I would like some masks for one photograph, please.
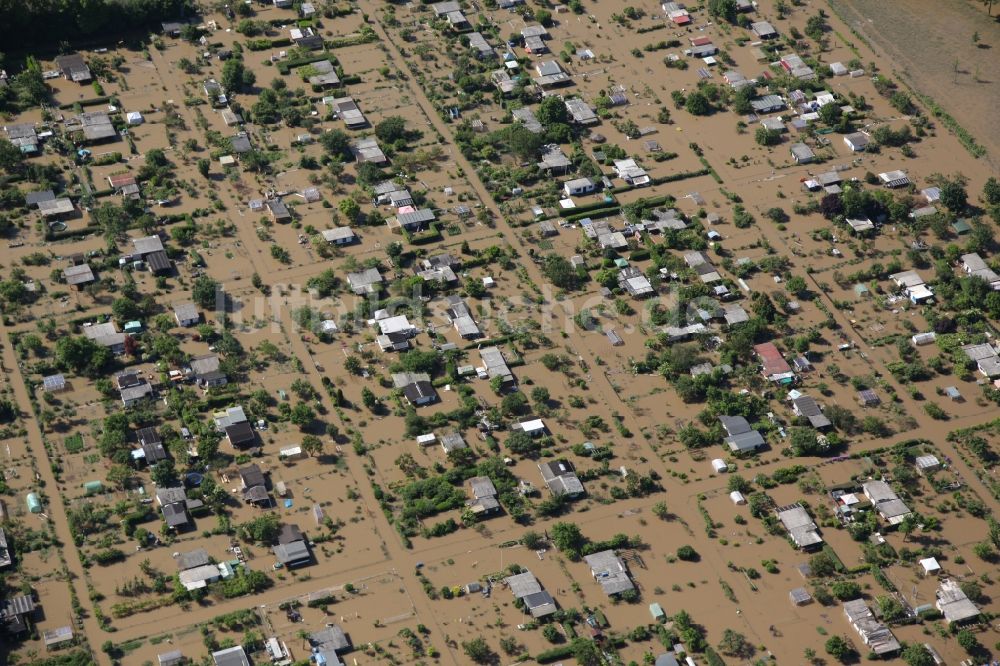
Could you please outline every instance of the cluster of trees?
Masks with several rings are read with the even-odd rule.
[[[552,284],[558,288],[568,290],[573,290],[579,288],[584,281],[585,271],[574,268],[570,262],[563,256],[556,254],[552,254],[545,257],[542,266],[542,271],[545,276]]]
[[[0,43],[10,50],[28,50],[40,44],[56,44],[106,34],[118,37],[129,31],[158,27],[160,22],[175,19],[181,16],[194,14],[193,4],[186,0],[60,0],[49,2],[0,2],[0,12],[5,18],[0,24]]]
[[[0,111],[15,113],[38,106],[47,100],[49,96],[49,87],[45,84],[40,65],[34,57],[28,56],[25,61],[24,69],[10,78],[7,86],[0,87]],[[0,159],[0,167],[7,168],[7,158]],[[5,20],[0,28],[1,34],[8,25]],[[10,150],[5,150],[1,153],[6,156],[10,154]],[[17,150],[17,160],[20,161],[20,151]],[[8,42],[0,40],[0,44],[8,45]],[[4,63],[0,53],[0,66]]]
[[[738,15],[738,7],[735,0],[709,0],[707,7],[710,14],[717,18],[723,19],[731,23],[736,23]]]
[[[389,116],[377,124],[374,128],[375,137],[386,147],[399,151],[406,150],[409,144],[418,140],[423,136],[419,130],[407,130],[405,118],[398,116]]]
[[[282,119],[289,127],[303,126],[307,118],[306,107],[303,103],[305,99],[301,90],[293,91],[288,88],[283,79],[277,78],[271,82],[271,86],[261,90],[251,108],[251,113],[256,122],[264,124],[273,124]]]
[[[489,133],[484,134],[475,132],[468,123],[460,126],[456,133],[456,138],[464,154],[469,158],[474,160],[485,159],[497,162],[500,154],[507,153],[526,161],[537,159],[545,145],[551,143],[569,143],[575,138],[576,134],[564,102],[555,95],[544,99],[535,110],[535,115],[543,127],[543,132],[537,134],[525,128],[523,124],[516,122]],[[538,177],[533,169],[531,178]]]
[[[63,370],[90,377],[97,377],[102,375],[113,359],[111,352],[106,348],[83,336],[67,336],[59,339],[56,344],[54,355],[57,365]]]
[[[232,57],[225,61],[222,71],[220,83],[229,92],[245,92],[250,90],[256,81],[256,77],[252,70],[246,68],[238,54],[234,53]]]

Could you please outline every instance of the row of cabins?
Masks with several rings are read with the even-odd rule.
[[[352,644],[343,629],[335,624],[329,623],[323,629],[310,633],[302,633],[310,649],[308,661],[319,666],[344,666],[341,656],[353,648]],[[240,645],[212,651],[211,658],[213,666],[250,666],[251,662],[244,647]],[[264,641],[263,648],[273,664],[291,664],[290,653],[284,642],[274,636]],[[158,654],[158,666],[182,666],[188,662],[180,649]],[[324,590],[311,595],[317,598],[328,598],[332,592]],[[275,5],[288,1],[290,6],[290,0],[274,0]],[[290,617],[298,614],[294,611],[290,611]]]
[[[81,113],[72,117],[65,122],[65,128],[67,133],[79,132],[77,139],[80,144],[95,144],[115,139],[119,136],[108,112],[99,111]],[[46,131],[39,134],[33,123],[18,123],[4,126],[3,130],[8,140],[17,147],[25,155],[33,155],[39,153],[41,139],[52,135],[52,131]],[[137,124],[142,121],[141,114],[134,112],[127,114],[127,123],[132,124]]]

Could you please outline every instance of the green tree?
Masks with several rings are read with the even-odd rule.
[[[710,115],[714,109],[708,98],[701,92],[697,90],[687,96],[685,103],[686,110],[693,115],[700,116]]]
[[[22,164],[23,160],[23,155],[19,148],[6,139],[0,138],[0,168],[9,173],[17,171]]]
[[[753,656],[755,649],[753,645],[747,640],[745,636],[728,628],[724,630],[723,635],[718,647],[725,654],[738,657],[742,659],[748,659]]]
[[[114,487],[123,490],[127,488],[133,475],[132,471],[127,465],[113,464],[106,475],[107,482]]]
[[[216,310],[218,301],[221,294],[221,285],[213,279],[204,275],[195,279],[192,288],[192,298],[196,304],[207,310]]]
[[[575,638],[571,644],[573,657],[579,666],[601,666],[604,662],[601,652],[593,640],[581,638]]]
[[[708,10],[711,15],[727,21],[731,23],[735,23],[738,15],[738,9],[736,0],[709,0],[708,5]]]
[[[829,126],[834,126],[839,123],[842,115],[842,111],[840,105],[836,103],[829,103],[824,105],[819,109],[818,113],[822,121]]]
[[[350,146],[350,139],[346,133],[338,129],[334,129],[325,132],[319,136],[319,142],[330,156],[343,161],[352,157]]]
[[[809,561],[810,568],[813,576],[820,577],[826,577],[834,575],[837,571],[837,564],[829,554],[825,552],[821,552],[812,556]]]
[[[302,428],[306,427],[315,420],[315,413],[308,403],[304,402],[300,402],[292,407],[289,418],[292,423]]]
[[[211,164],[210,160],[206,158],[202,158],[197,161],[197,168],[202,177],[207,178],[209,177],[210,166]]]
[[[367,387],[363,387],[361,395],[362,397],[362,401],[366,408],[373,412],[375,412],[379,404],[376,395]]]
[[[979,542],[973,547],[973,551],[976,556],[985,561],[993,561],[997,555],[991,543],[987,542]]]
[[[907,614],[899,600],[893,596],[885,595],[881,595],[875,598],[879,616],[886,622],[891,622],[902,619]]]
[[[768,129],[764,127],[759,127],[755,133],[755,141],[762,146],[771,146],[779,144],[781,141],[781,132],[777,130]]]
[[[794,427],[790,429],[790,441],[793,452],[798,456],[814,456],[823,454],[826,450],[826,445],[821,444],[818,439],[816,432],[810,427]]]
[[[557,287],[561,289],[572,290],[577,288],[580,283],[580,278],[576,270],[568,260],[561,256],[556,254],[551,254],[546,256],[543,263],[542,270],[546,277]]]
[[[501,411],[506,416],[512,416],[521,415],[527,412],[528,408],[528,401],[523,392],[515,391],[505,395],[501,402]]]
[[[786,281],[785,285],[788,292],[796,296],[800,296],[806,293],[808,289],[805,279],[800,276],[792,276]]]
[[[278,514],[274,513],[265,513],[240,525],[237,531],[245,541],[267,544],[273,542],[276,538],[280,529],[280,518]]]
[[[990,541],[996,550],[1000,551],[1000,523],[991,516],[987,518],[988,530],[988,536]]]
[[[543,626],[542,633],[544,638],[551,643],[559,643],[565,640],[564,636],[558,629],[554,623],[550,623]]]
[[[55,360],[61,369],[71,371],[81,375],[96,376],[113,360],[108,349],[83,336],[70,336],[59,339],[55,346]]]
[[[913,643],[905,646],[901,654],[902,659],[909,666],[934,666],[934,660],[928,651],[920,643]]]
[[[463,642],[462,646],[465,653],[475,664],[489,664],[493,662],[497,659],[497,655],[490,647],[483,637],[477,637],[467,642]]]
[[[730,474],[727,483],[727,490],[730,492],[736,491],[742,493],[746,493],[750,491],[752,487],[752,484],[742,476],[738,474]]]
[[[986,203],[991,206],[1000,205],[1000,181],[995,176],[991,176],[986,181],[983,188],[983,198]]]
[[[550,393],[548,389],[542,386],[537,386],[532,388],[531,393],[531,398],[535,403],[546,404],[550,399]]]
[[[151,471],[151,479],[157,486],[164,487],[169,487],[173,485],[177,482],[177,476],[175,470],[173,460],[166,459],[159,462],[154,465]]]
[[[564,102],[560,96],[553,95],[545,97],[539,105],[536,111],[536,117],[543,126],[547,127],[558,124],[568,124],[571,120],[567,109]]]
[[[660,501],[653,505],[652,510],[653,514],[658,518],[662,520],[668,520],[671,515],[668,506],[666,502]]]
[[[226,90],[230,92],[241,92],[248,91],[254,84],[256,80],[255,76],[252,70],[246,69],[242,61],[236,58],[229,58],[222,67],[221,83]]]
[[[504,443],[512,453],[519,455],[530,455],[540,450],[541,446],[540,442],[521,430],[512,433],[507,438]]]
[[[354,200],[350,198],[345,198],[339,202],[338,207],[339,209],[349,221],[356,222],[361,214],[361,209],[359,204]]]
[[[126,298],[117,298],[112,304],[112,316],[120,323],[142,319],[144,314],[143,310],[137,302]]]
[[[963,629],[954,637],[958,640],[958,644],[969,654],[974,655],[982,651],[983,647],[979,642],[974,633],[967,629]]]
[[[358,376],[361,375],[365,367],[361,359],[358,356],[350,355],[345,358],[344,365],[345,369],[352,375]]]
[[[904,534],[903,542],[906,543],[909,537],[916,529],[920,521],[920,519],[918,515],[914,513],[908,513],[899,524],[898,529]]]
[[[304,435],[302,442],[302,450],[306,452],[308,455],[313,456],[317,455],[323,451],[323,442],[320,438],[313,435]]]
[[[553,524],[550,533],[550,537],[553,544],[559,550],[568,554],[576,554],[571,559],[578,557],[579,552],[586,543],[586,539],[583,535],[578,525],[574,523],[564,522],[560,522]]]
[[[512,154],[520,159],[535,159],[539,156],[546,139],[540,135],[532,132],[519,123],[507,127],[503,131],[503,137]]]
[[[968,203],[968,197],[964,183],[964,179],[958,178],[952,178],[948,179],[943,179],[940,185],[940,202],[953,213],[961,213],[966,210]]]
[[[384,179],[385,175],[378,166],[371,162],[365,162],[357,166],[357,182],[363,186],[370,186],[376,184]]]
[[[91,211],[91,217],[98,227],[100,227],[102,234],[107,240],[115,240],[121,237],[129,227],[130,219],[128,213],[120,206],[106,202]]]
[[[531,550],[537,550],[544,546],[545,540],[543,536],[537,532],[528,530],[530,531],[525,532],[521,539],[522,545]]]
[[[827,27],[825,19],[822,13],[812,16],[808,19],[804,31],[806,35],[807,35],[815,41],[820,42],[823,38]]]
[[[747,85],[740,88],[733,93],[731,99],[731,103],[733,111],[738,114],[745,115],[751,113],[753,110],[751,102],[756,96],[756,88],[752,85]]]
[[[842,636],[832,636],[825,642],[825,649],[827,653],[835,659],[845,664],[854,657],[854,651],[850,644]]]
[[[830,585],[830,590],[836,598],[842,601],[847,601],[859,598],[862,594],[862,590],[860,585],[853,581],[836,581]]]
[[[405,119],[400,116],[389,116],[377,124],[374,129],[376,137],[381,141],[388,144],[393,144],[399,140],[407,138],[406,123]]]

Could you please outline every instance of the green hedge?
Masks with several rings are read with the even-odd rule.
[[[79,229],[69,229],[57,232],[48,229],[45,235],[47,241],[63,240],[86,236],[92,234],[100,234],[100,228],[96,225],[89,225]]]
[[[332,593],[318,598],[311,599],[306,605],[311,608],[315,608],[327,605],[334,603],[335,599],[334,595]]]
[[[121,161],[123,155],[119,152],[111,152],[113,153],[108,153],[94,159],[92,164],[95,166],[103,166],[113,164]]]
[[[282,75],[288,75],[293,69],[311,64],[319,61],[329,59],[336,67],[337,63],[336,59],[326,53],[296,60],[280,61],[274,65]]]
[[[68,103],[58,106],[62,110],[68,110],[73,108],[76,104],[80,104],[83,107],[107,104],[112,99],[108,96],[102,96],[83,100],[76,102]]]
[[[378,40],[377,35],[373,32],[366,34],[357,34],[345,36],[324,42],[324,47],[331,50],[344,47],[355,46],[374,42]]]
[[[417,245],[421,245],[440,241],[442,237],[439,225],[436,222],[431,224],[429,229],[413,234],[404,230],[404,235],[410,244]]]
[[[570,658],[573,654],[573,649],[572,645],[563,645],[540,653],[535,656],[535,661],[541,664],[550,663],[562,659]]]
[[[565,220],[569,222],[575,222],[586,218],[595,219],[606,217],[619,213],[621,209],[617,204],[613,206],[597,209],[590,212],[576,213],[565,216]]]

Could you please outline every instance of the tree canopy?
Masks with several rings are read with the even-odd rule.
[[[195,280],[192,289],[192,298],[201,307],[207,309],[215,309],[217,305],[217,295],[221,289],[221,285],[213,279],[207,276],[201,276]]]
[[[110,350],[83,336],[68,336],[60,339],[55,345],[55,359],[60,368],[72,371],[78,374],[90,376],[97,376],[112,361]]]
[[[23,50],[43,44],[58,44],[64,41],[74,41],[101,35],[118,35],[140,28],[158,28],[161,21],[172,20],[191,12],[191,3],[186,0],[61,0],[57,2],[1,2],[0,9],[5,21],[0,22],[0,42],[6,50]]]

